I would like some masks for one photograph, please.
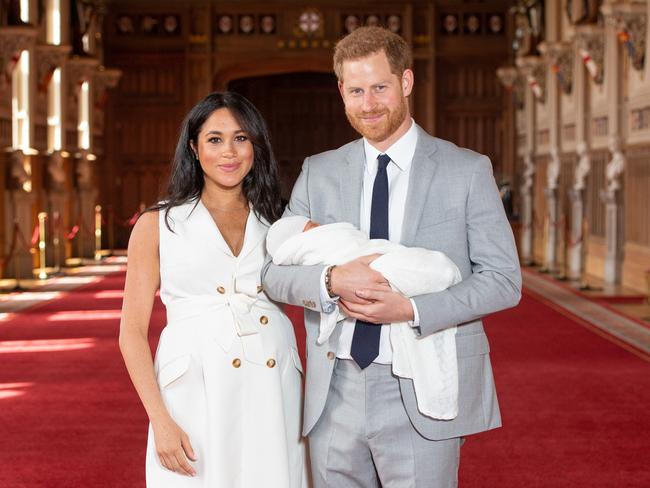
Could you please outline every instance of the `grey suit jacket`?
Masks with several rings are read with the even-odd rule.
[[[521,274],[513,236],[503,208],[487,157],[431,136],[418,126],[418,141],[412,164],[401,243],[407,246],[426,248],[443,252],[459,267],[464,280],[446,291],[414,297],[420,318],[421,334],[426,335],[458,324],[456,337],[459,373],[459,414],[453,421],[434,420],[419,413],[411,380],[399,378],[403,401],[412,423],[422,436],[435,440],[463,436],[498,427],[501,421],[489,356],[489,346],[481,320],[482,316],[517,305],[521,295]],[[359,226],[362,177],[365,157],[363,141],[359,139],[340,148],[307,158],[295,186],[285,215],[302,215],[322,224],[344,221]],[[326,402],[340,331],[338,326],[328,343],[319,346],[316,341],[319,326],[321,266],[277,266],[267,261],[262,271],[263,286],[271,298],[278,301],[305,307],[305,324],[307,335],[307,373],[303,431],[306,436],[318,421]]]

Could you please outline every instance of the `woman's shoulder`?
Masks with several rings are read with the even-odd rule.
[[[157,247],[158,240],[159,224],[159,218],[160,210],[148,210],[140,215],[133,228],[131,234],[129,241],[129,248],[134,244],[147,241],[155,243]]]

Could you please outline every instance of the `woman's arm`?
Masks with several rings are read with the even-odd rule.
[[[120,327],[119,345],[130,377],[152,424],[157,452],[161,462],[167,469],[192,476],[195,472],[185,457],[194,458],[194,454],[187,436],[171,418],[164,404],[155,375],[152,356],[148,340],[149,323],[156,292],[159,287],[160,279],[158,212],[149,212],[142,215],[134,227],[129,242],[127,271]]]

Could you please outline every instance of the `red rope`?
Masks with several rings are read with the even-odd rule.
[[[25,251],[31,253],[34,245],[30,245],[26,239],[18,224],[16,227],[19,240]],[[34,230],[32,234],[32,241],[36,236],[36,241],[38,241],[39,230],[37,225]]]
[[[116,214],[112,206],[109,210],[115,222],[122,227],[127,228],[133,227],[137,221],[140,214],[139,210],[134,213],[130,218],[126,219],[122,218]]]
[[[80,228],[79,229],[79,225],[74,225],[71,230],[71,231],[65,234],[65,238],[68,240],[70,240],[74,239],[78,232]]]

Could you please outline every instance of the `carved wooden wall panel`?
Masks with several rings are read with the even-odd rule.
[[[573,185],[573,177],[577,160],[575,153],[569,153],[561,155],[561,166],[558,184],[558,191],[557,195],[558,199],[557,247],[556,252],[559,270],[566,270],[568,246],[570,242],[571,208],[571,204],[569,196],[569,192]]]
[[[115,95],[107,125],[110,142],[106,148],[115,164],[102,183],[103,190],[118,217],[122,219],[130,217],[142,203],[149,206],[159,199],[162,182],[161,177],[167,172],[174,153],[180,126],[186,111],[184,102],[185,92],[184,74],[185,58],[181,53],[124,53],[117,51],[111,52],[111,63],[123,71],[124,75]],[[118,226],[116,230],[116,245],[126,245],[129,229]]]
[[[335,148],[360,137],[350,126],[346,118],[342,102],[338,92],[335,78],[332,74],[316,73],[297,73],[293,74],[251,78],[233,81],[228,88],[244,95],[256,105],[266,120],[270,131],[274,150],[280,167],[283,189],[283,197],[288,199],[295,180],[299,174],[304,158],[310,155]]]
[[[625,180],[625,233],[627,241],[646,246],[650,246],[650,165],[649,161],[650,153],[650,147],[636,149],[628,153]]]
[[[545,250],[544,246],[547,231],[546,227],[547,223],[546,213],[547,203],[545,192],[548,161],[546,157],[538,157],[535,161],[536,166],[533,193],[533,227],[534,239],[533,248],[534,260],[539,263],[544,263]]]
[[[605,188],[605,168],[607,161],[608,153],[602,152],[597,152],[592,155],[592,164],[590,174],[590,183],[587,188],[586,195],[589,231],[590,235],[604,238],[605,234],[605,208],[600,195],[601,191]]]
[[[512,180],[512,175],[503,175],[501,167],[502,157],[503,118],[501,89],[495,75],[496,66],[492,64],[476,64],[466,60],[462,62],[439,61],[436,70],[438,74],[438,93],[436,98],[437,114],[437,136],[447,139],[459,145],[489,156],[493,164],[495,174],[498,180]]]
[[[4,147],[11,146],[12,142],[12,134],[11,136],[12,126],[11,119],[0,118],[0,144]]]

